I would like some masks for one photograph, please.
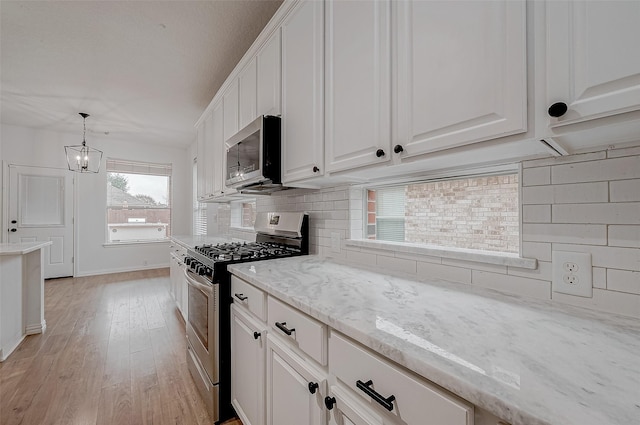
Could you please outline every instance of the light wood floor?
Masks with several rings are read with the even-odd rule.
[[[84,425],[169,424],[212,424],[187,370],[184,325],[168,292],[169,283],[168,268],[141,272],[124,273],[83,278],[50,280],[45,282],[45,317],[48,326],[44,334],[27,337],[20,346],[0,367],[0,425],[80,424]]]

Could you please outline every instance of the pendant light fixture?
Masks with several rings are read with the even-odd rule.
[[[90,115],[85,113],[78,113],[83,119],[84,130],[83,133],[83,140],[81,145],[65,146],[65,151],[69,170],[81,173],[98,173],[99,171],[103,152],[94,148],[91,148],[86,145],[86,118]]]

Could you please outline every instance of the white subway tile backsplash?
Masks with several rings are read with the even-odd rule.
[[[619,314],[627,316],[640,317],[640,295],[631,294],[595,288],[593,290],[593,297],[589,298],[569,295],[554,292],[552,295],[554,301],[571,305]]]
[[[410,260],[388,256],[382,255],[377,255],[377,266],[389,270],[406,274],[416,274],[417,266],[415,260]]]
[[[339,200],[333,202],[333,205],[335,209],[349,210],[350,206],[350,204],[348,200]]]
[[[442,258],[441,264],[476,270],[479,270],[497,273],[503,274],[507,274],[507,266],[503,265],[489,264],[463,260]]]
[[[574,163],[579,162],[600,160],[606,158],[606,153],[605,151],[591,153],[570,155],[566,156],[547,158],[534,160],[524,161],[523,164],[523,168],[539,167],[543,166],[563,164]]]
[[[547,185],[551,183],[551,178],[550,167],[539,167],[523,169],[522,176],[522,186],[528,186]]]
[[[633,147],[625,148],[608,150],[607,153],[607,157],[610,158],[614,158],[618,157],[627,156],[640,155],[640,146],[635,146]]]
[[[473,270],[472,275],[472,284],[504,292],[532,297],[534,298],[547,300],[551,298],[551,283],[547,281],[516,276],[499,274],[481,271]]]
[[[607,278],[606,274],[607,270],[606,268],[598,267],[592,267],[592,283],[594,288],[605,289],[607,288]]]
[[[608,202],[609,198],[609,187],[607,182],[597,182],[593,183],[581,183],[543,186],[523,187],[522,192],[523,204],[580,204],[585,203]]]
[[[522,205],[522,216],[523,222],[528,223],[551,223],[551,205]]]
[[[526,205],[529,204],[549,204],[553,203],[554,195],[553,186],[533,186],[529,187],[522,187],[522,199],[521,203]]]
[[[522,237],[523,241],[539,242],[566,243],[593,245],[606,245],[607,241],[607,232],[606,225],[568,224],[522,224]]]
[[[538,261],[538,265],[537,269],[533,270],[512,267],[508,267],[508,274],[510,275],[530,278],[533,279],[545,280],[550,282],[552,279],[552,262]]]
[[[551,250],[552,244],[547,242],[522,242],[522,257],[527,258],[535,258],[541,261],[551,261]]]
[[[640,226],[627,225],[629,226],[621,225],[610,225],[608,228],[608,246],[614,246],[623,247],[640,248]]]
[[[575,183],[598,181],[602,181],[632,179],[636,179],[640,178],[640,156],[627,157],[608,159],[600,161],[595,161],[554,166],[551,168],[552,184]]]
[[[640,294],[640,271],[635,271],[612,269],[607,269],[607,289],[610,290],[635,294]]]
[[[640,224],[640,203],[600,203],[598,204],[573,204],[553,205],[552,210],[553,223],[578,223],[601,224]]]
[[[599,267],[612,268],[626,270],[640,270],[640,250],[632,248],[624,248],[601,246],[577,245],[554,243],[553,250],[563,251],[586,252],[592,254],[592,266]]]
[[[609,183],[610,187],[610,202],[629,202],[640,201],[640,179],[633,179],[631,180],[627,180],[613,181]]]
[[[420,279],[440,279],[455,282],[469,284],[471,283],[472,272],[471,269],[427,262],[417,262],[417,274]]]
[[[346,259],[351,262],[358,264],[370,266],[376,266],[376,255],[366,252],[355,251],[351,249],[343,251],[346,252]]]

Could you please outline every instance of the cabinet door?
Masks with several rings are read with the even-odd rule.
[[[226,92],[223,96],[224,120],[224,142],[232,136],[239,131],[238,122],[239,104],[239,82],[236,78],[231,84]]]
[[[206,197],[211,198],[214,194],[214,181],[216,173],[220,169],[216,169],[214,161],[216,154],[216,149],[214,135],[217,129],[214,122],[213,115],[211,112],[207,117],[204,124],[205,133],[204,162],[202,165],[204,169],[204,174],[205,182],[204,182]]]
[[[282,123],[282,138],[283,184],[324,174],[323,153],[323,2],[310,0],[301,2],[286,18],[282,26],[282,76],[283,80],[282,105],[283,112]]]
[[[402,156],[411,156],[526,131],[526,37],[525,2],[521,0],[483,0],[479,1],[413,1],[393,2],[397,7],[397,76],[394,82],[397,89],[397,104],[393,114],[397,124],[394,142],[403,146]]]
[[[326,47],[325,98],[325,145],[326,153],[325,164],[327,171],[338,171],[388,161],[391,156],[390,147],[391,140],[390,125],[391,120],[390,99],[390,0],[372,2],[352,1],[326,2],[325,43]]]
[[[257,87],[256,58],[253,58],[243,70],[239,77],[239,125],[238,129],[242,129],[248,124],[252,122],[257,117],[256,106]]]
[[[557,102],[564,102],[569,110],[559,118],[549,118],[551,127],[640,109],[640,50],[637,45],[640,38],[640,2],[636,1],[551,1],[546,3],[547,19],[547,107]]]
[[[214,106],[212,114],[213,120],[212,124],[213,128],[212,140],[213,154],[209,159],[211,162],[214,173],[213,176],[213,193],[217,195],[222,193],[224,189],[225,170],[224,165],[226,157],[226,151],[224,143],[224,132],[223,109],[223,104],[219,102],[218,106]]]
[[[231,379],[232,403],[244,425],[264,425],[265,411],[264,391],[265,387],[265,355],[266,327],[254,321],[245,313],[234,305],[231,311],[232,319],[231,340],[232,346],[231,351],[233,355],[231,365]]]
[[[323,403],[323,398],[326,393],[326,379],[321,372],[312,369],[310,365],[293,353],[278,339],[268,335],[267,352],[267,425],[324,425],[326,421],[326,410]],[[309,387],[310,383],[319,384],[312,395]]]
[[[279,27],[256,56],[257,65],[257,115],[279,115],[281,111],[281,80],[282,76],[281,69],[281,35]]]
[[[197,148],[196,166],[197,168],[197,196],[200,201],[206,198],[205,175],[205,120],[203,120],[196,129],[197,139],[196,138]]]

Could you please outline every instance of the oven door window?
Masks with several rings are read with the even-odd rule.
[[[209,306],[209,297],[203,292],[195,287],[188,285],[188,320],[196,335],[206,350],[209,351],[209,343],[208,339],[209,331],[209,322],[208,318]]]

